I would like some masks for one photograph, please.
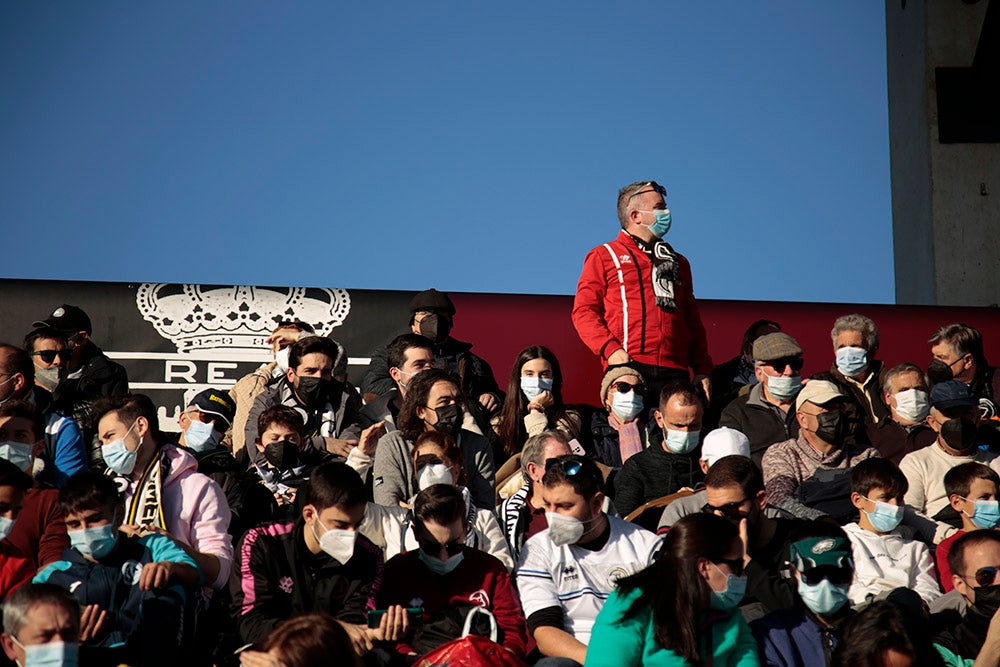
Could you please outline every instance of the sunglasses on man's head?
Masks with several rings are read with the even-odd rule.
[[[824,565],[804,570],[800,574],[803,582],[809,585],[817,585],[824,579],[829,580],[832,584],[841,586],[850,584],[853,578],[853,570],[850,568],[842,568],[829,565]]]
[[[627,393],[634,390],[637,395],[645,395],[645,386],[638,384],[631,384],[627,382],[622,381],[611,384],[611,389],[613,389],[619,393]]]
[[[31,353],[31,356],[36,356],[46,363],[53,363],[57,356],[63,359],[67,359],[73,354],[73,349],[69,348],[58,350],[42,350]]]
[[[569,456],[552,458],[545,461],[545,471],[547,472],[554,468],[559,468],[568,476],[573,476],[578,474],[583,468],[583,461],[578,458]]]
[[[628,198],[629,200],[641,194],[649,192],[655,192],[666,198],[667,194],[666,190],[663,186],[651,181],[643,184],[632,194]]]

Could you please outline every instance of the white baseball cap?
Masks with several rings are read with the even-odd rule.
[[[746,435],[739,431],[728,427],[720,427],[707,434],[703,441],[701,458],[707,461],[710,468],[718,459],[731,455],[737,455],[750,458],[750,444]]]

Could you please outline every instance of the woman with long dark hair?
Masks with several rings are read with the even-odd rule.
[[[699,513],[684,517],[675,524],[665,538],[657,561],[642,571],[620,581],[617,590],[610,596],[595,622],[584,666],[683,666],[722,665],[750,667],[759,665],[757,645],[738,607],[746,587],[742,544],[735,526],[722,517]]]
[[[505,400],[501,410],[493,422],[503,451],[494,451],[497,464],[501,465],[505,460],[521,451],[528,437],[552,429],[563,431],[570,439],[580,437],[581,416],[575,411],[567,409],[562,400],[562,375],[558,360],[550,350],[543,346],[530,346],[519,353],[512,367]],[[503,462],[499,457],[502,453]]]

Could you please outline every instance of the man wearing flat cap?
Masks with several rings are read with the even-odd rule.
[[[761,461],[767,495],[770,503],[800,518],[813,519],[829,516],[841,523],[849,522],[854,513],[850,500],[851,489],[850,470],[859,462],[879,455],[874,448],[849,443],[843,408],[846,397],[832,382],[820,380],[809,380],[798,393],[795,403],[799,433],[797,437],[773,445],[767,449]]]
[[[749,391],[735,398],[723,409],[720,419],[720,425],[735,429],[746,435],[750,442],[750,457],[760,466],[765,450],[774,443],[797,437],[799,428],[792,405],[802,386],[801,370],[803,365],[803,352],[796,340],[784,332],[774,332],[758,338],[753,344],[754,373],[758,381]]]

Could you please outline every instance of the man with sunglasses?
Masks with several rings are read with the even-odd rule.
[[[637,371],[626,366],[609,368],[602,379],[600,397],[605,411],[595,411],[591,420],[590,428],[594,459],[615,470],[619,470],[628,458],[646,449],[649,441],[648,418],[645,410],[646,384]]]
[[[629,363],[643,374],[654,403],[661,387],[670,382],[690,379],[691,369],[707,397],[711,395],[709,376],[712,368],[705,331],[694,296],[691,269],[688,260],[662,239],[671,226],[671,216],[665,201],[666,189],[654,181],[638,181],[619,190],[617,209],[621,230],[615,239],[591,250],[585,259],[574,303],[572,319],[580,338],[601,360],[605,367]]]
[[[68,347],[64,336],[49,327],[35,328],[24,337],[24,349],[28,352],[34,363],[35,371],[35,384],[48,392],[52,392],[58,384],[59,369],[71,360],[73,349]]]
[[[635,573],[652,563],[659,546],[659,538],[636,525],[608,515],[604,510],[604,480],[596,463],[591,459],[575,455],[567,455],[548,460],[542,483],[548,528],[530,538],[524,545],[516,571],[518,587],[529,628],[544,658],[535,664],[542,667],[570,667],[584,663],[592,626],[606,599],[620,579]]]
[[[953,545],[948,559],[954,585],[964,599],[967,605],[961,620],[944,630],[934,638],[936,642],[965,659],[975,660],[980,652],[992,647],[995,652],[1000,643],[1000,623],[997,619],[1000,599],[1000,532],[989,530],[980,530],[963,535]]]
[[[773,332],[757,339],[753,344],[754,373],[757,381],[748,392],[736,397],[722,411],[719,424],[740,431],[746,435],[750,442],[751,457],[757,465],[761,464],[764,453],[770,445],[796,437],[799,429],[792,406],[802,386],[801,370],[803,366],[803,351],[794,338],[783,332]]]

